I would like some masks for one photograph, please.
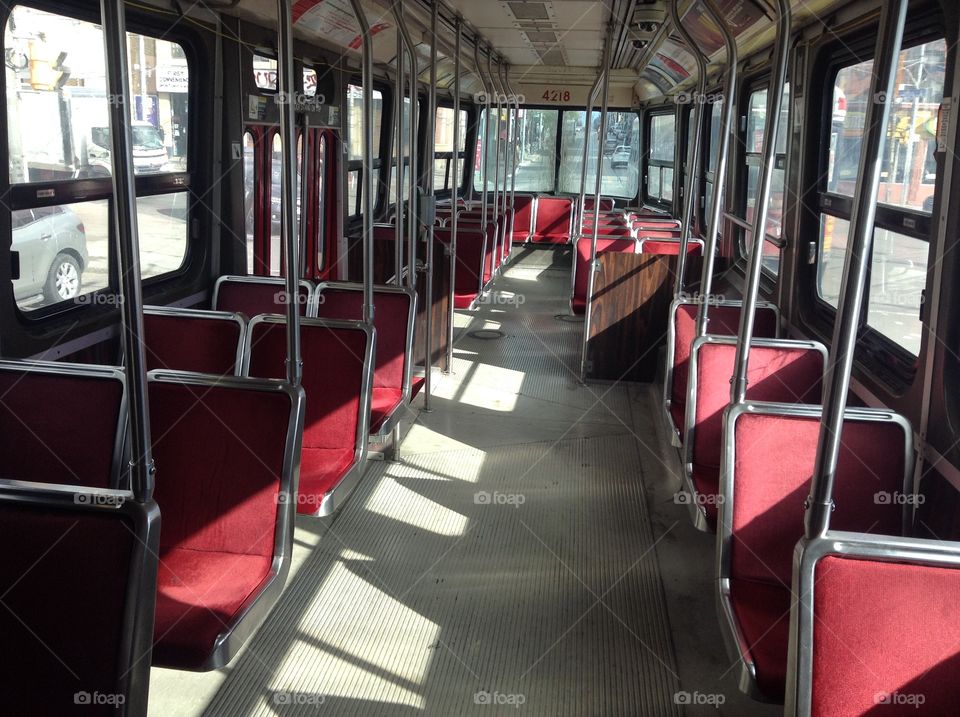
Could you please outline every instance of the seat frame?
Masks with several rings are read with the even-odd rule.
[[[402,408],[410,405],[413,367],[413,350],[417,304],[417,294],[413,289],[403,286],[378,284],[373,287],[374,293],[387,293],[407,295],[410,300],[406,327],[405,354],[401,403],[385,421],[377,432],[368,434],[373,442],[380,442],[391,434],[393,429],[402,419]],[[308,307],[308,318],[314,319],[318,318],[320,296],[325,288],[363,292],[363,285],[352,282],[326,281],[317,284]]]
[[[755,664],[750,657],[750,648],[740,629],[733,607],[731,595],[733,530],[731,513],[734,502],[736,448],[734,428],[738,419],[745,414],[757,414],[818,419],[822,417],[822,405],[790,404],[755,401],[729,407],[725,413],[724,445],[722,450],[720,480],[721,499],[718,510],[716,565],[717,583],[716,597],[720,628],[728,654],[739,666],[737,680],[739,689],[754,700],[768,702],[758,686]],[[913,435],[909,421],[898,413],[882,409],[862,408],[847,408],[844,414],[844,422],[895,423],[903,429],[905,438],[902,489],[905,496],[913,493]],[[904,504],[901,527],[905,531],[912,522],[913,507]],[[803,526],[798,524],[798,535],[802,534]],[[788,664],[788,676],[792,673]]]
[[[246,283],[264,285],[275,285],[282,289],[286,289],[286,280],[282,277],[250,275],[223,275],[218,277],[215,283],[211,300],[211,306],[213,311],[224,311],[226,310],[216,308],[219,296],[221,285],[226,282],[237,283]],[[304,279],[300,279],[297,285],[307,290],[307,306],[305,306],[305,314],[313,295],[314,288],[311,282]],[[226,312],[229,313],[238,313],[242,316],[245,316],[239,312]],[[251,320],[254,317],[244,317]]]
[[[373,378],[375,342],[375,331],[373,327],[361,321],[311,318],[302,318],[301,327],[309,325],[344,329],[361,330],[367,334],[366,347],[363,359],[364,369],[361,389],[359,419],[354,444],[354,459],[351,467],[336,485],[324,497],[314,515],[316,517],[325,517],[333,514],[350,495],[365,473],[367,460],[367,446],[369,431]],[[285,325],[287,319],[281,315],[265,314],[250,319],[244,350],[243,377],[249,377],[251,358],[250,346],[255,326],[261,323],[267,323]],[[303,424],[300,425],[299,438],[302,447]],[[300,467],[298,462],[298,477]]]
[[[834,556],[863,559],[872,562],[902,563],[941,568],[960,569],[960,542],[931,540],[903,537],[880,536],[829,530],[822,537],[800,540],[794,553],[794,572],[793,585],[797,596],[791,612],[786,694],[784,714],[790,717],[810,717],[813,674],[813,654],[815,575],[817,563],[825,557]]]
[[[143,307],[143,313],[158,316],[173,316],[178,317],[230,321],[236,322],[240,328],[239,340],[236,354],[234,375],[239,377],[243,359],[244,347],[246,343],[247,322],[243,314],[236,312],[164,306],[148,305]]]
[[[153,500],[137,502],[130,491],[81,487],[30,482],[0,480],[0,503],[41,508],[50,511],[89,514],[113,515],[133,523],[135,535],[132,544],[123,614],[115,617],[122,622],[123,640],[118,657],[116,682],[119,693],[125,695],[124,703],[117,708],[117,715],[141,716],[147,714],[151,662],[148,658],[152,651],[157,585],[157,571],[161,521],[159,508]]]
[[[738,336],[721,336],[708,334],[694,340],[691,347],[688,377],[684,438],[682,449],[682,473],[683,487],[691,497],[696,498],[698,492],[693,481],[693,453],[695,442],[696,402],[698,387],[697,369],[700,348],[705,345],[724,345],[737,346]],[[828,352],[826,346],[818,341],[806,340],[766,339],[758,338],[751,341],[751,348],[798,349],[818,352],[822,355],[824,375],[826,373],[828,361]],[[706,532],[712,531],[698,500],[692,500],[687,503],[693,523],[697,529]],[[721,472],[723,464],[723,447],[721,447]]]
[[[305,395],[302,388],[292,386],[284,380],[244,377],[226,377],[182,371],[155,370],[148,372],[148,383],[171,383],[202,388],[220,387],[288,394],[291,401],[290,418],[286,429],[285,448],[280,477],[279,501],[269,582],[262,590],[247,599],[239,611],[233,625],[220,633],[209,656],[200,671],[221,669],[227,665],[267,617],[282,593],[292,560],[294,524],[296,508],[296,491],[299,479],[301,446],[305,419]],[[159,664],[157,666],[178,667]]]
[[[671,445],[677,448],[682,448],[679,429],[675,424],[671,412],[676,340],[676,317],[678,307],[682,305],[698,306],[700,302],[695,299],[682,297],[674,299],[670,304],[666,346],[662,404],[664,419],[670,435]],[[772,302],[758,301],[757,309],[771,310],[775,312],[777,329],[775,339],[780,339],[781,316],[778,306]],[[737,307],[742,308],[742,300],[708,300],[708,307]]]
[[[16,371],[68,377],[73,376],[118,380],[123,387],[111,464],[110,487],[121,489],[126,474],[124,467],[124,456],[126,452],[128,417],[128,396],[124,370],[118,367],[27,359],[0,359],[0,372]]]

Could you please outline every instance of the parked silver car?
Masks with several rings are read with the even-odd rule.
[[[82,274],[88,262],[85,228],[80,218],[65,205],[12,211],[12,250],[19,253],[20,278],[13,282],[15,298],[20,301],[42,294],[44,304],[54,303],[75,298],[81,293]]]

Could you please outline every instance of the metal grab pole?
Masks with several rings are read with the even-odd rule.
[[[516,99],[511,94],[506,77],[507,65],[504,61],[499,64],[500,82],[504,92],[504,103],[506,111],[506,138],[504,152],[504,184],[503,188],[505,213],[509,206],[510,211],[509,220],[505,224],[504,233],[503,260],[507,261],[512,244],[513,228],[513,201],[511,190],[507,188],[510,181],[512,166],[512,162],[515,140],[515,111]]]
[[[705,9],[722,33],[726,49],[727,75],[725,82],[723,101],[724,105],[720,130],[720,143],[715,176],[713,201],[704,244],[704,252],[700,285],[696,337],[706,334],[708,297],[711,289],[719,229],[722,218],[721,201],[726,180],[730,140],[735,120],[734,114],[736,89],[738,74],[738,53],[736,43],[729,26],[717,6],[715,0],[703,0]]]
[[[827,531],[832,507],[832,493],[839,454],[842,425],[850,382],[866,279],[869,269],[879,186],[887,131],[908,4],[907,0],[891,0],[882,6],[873,70],[872,101],[868,103],[849,233],[849,240],[825,384],[825,394],[816,459],[805,519],[805,535],[809,539],[821,536]]]
[[[699,198],[700,174],[699,170],[702,145],[702,136],[705,117],[704,105],[707,77],[707,58],[682,22],[678,8],[679,0],[673,0],[669,3],[672,23],[681,36],[687,48],[696,60],[698,70],[697,95],[694,99],[692,121],[694,128],[694,139],[689,150],[684,197],[683,215],[681,221],[681,237],[673,296],[678,297],[684,290],[684,279],[687,265],[689,240],[692,236],[696,204]]]
[[[590,261],[587,266],[588,276],[581,355],[580,376],[581,383],[585,381],[587,366],[587,350],[589,339],[592,305],[592,300],[597,259],[597,246],[599,223],[599,208],[602,189],[603,166],[603,154],[602,149],[606,128],[609,98],[610,58],[613,30],[612,21],[608,27],[607,40],[605,44],[603,65],[604,69],[598,148],[598,157],[595,181],[595,188],[594,223],[592,229],[592,235]]]
[[[363,148],[361,196],[363,239],[363,321],[372,324],[374,316],[373,295],[373,253],[372,248],[374,200],[373,193],[373,171],[373,51],[369,23],[360,0],[350,0],[359,26],[362,42],[361,46],[363,97],[362,125],[363,131]],[[289,0],[278,0],[283,3]],[[292,52],[290,62],[292,68]]]
[[[111,176],[113,192],[116,199],[113,228],[119,262],[122,335],[128,393],[131,435],[130,477],[134,497],[139,503],[152,500],[155,471],[152,450],[148,393],[145,369],[146,365],[143,342],[142,297],[138,229],[131,134],[127,107],[131,106],[128,79],[127,46],[124,4],[118,0],[101,0],[107,95],[118,100],[109,104],[109,122],[113,169]]]
[[[410,88],[410,111],[409,134],[410,155],[409,180],[409,195],[407,211],[408,263],[407,286],[416,291],[416,259],[417,251],[416,242],[418,234],[416,219],[417,184],[415,171],[418,124],[418,99],[417,88],[419,71],[416,47],[409,34],[403,15],[403,0],[396,0],[393,6],[393,13],[408,53],[410,60],[409,84]],[[403,217],[398,215],[398,224]]]
[[[511,246],[515,225],[515,213],[516,163],[519,126],[519,118],[520,106],[519,97],[513,90],[512,86],[509,81],[509,64],[504,64],[504,78],[505,84],[513,99],[514,106],[511,141],[510,142],[510,152],[511,156],[510,165],[511,178],[510,205],[514,213],[511,216],[510,233],[511,237]]]
[[[742,403],[746,397],[750,347],[754,331],[755,315],[760,285],[763,251],[775,163],[777,142],[780,125],[781,105],[783,101],[788,65],[792,18],[789,0],[778,0],[779,13],[773,67],[768,93],[767,110],[762,151],[762,169],[750,245],[747,273],[747,280],[742,303],[734,369],[731,384],[731,403]]]
[[[481,145],[482,149],[481,156],[481,229],[483,236],[482,264],[480,276],[480,284],[479,291],[482,296],[485,284],[487,245],[488,241],[487,224],[487,195],[490,112],[490,98],[483,75],[480,59],[479,37],[474,37],[474,56],[478,77],[483,87],[486,109],[483,131],[484,135]],[[491,264],[491,279],[493,275],[493,268]]]
[[[499,185],[500,157],[500,132],[501,112],[500,93],[497,88],[495,80],[495,75],[492,70],[492,47],[488,45],[487,62],[487,69],[491,90],[495,96],[496,104],[496,121],[493,140],[495,144],[494,149],[493,186],[493,202],[492,206],[495,226],[499,227],[498,221],[500,212],[499,203],[500,198]],[[496,259],[498,251],[502,254],[499,232],[495,231],[492,274],[496,274],[499,263]],[[492,113],[494,105],[491,101],[488,111],[488,118]]]
[[[436,92],[438,51],[437,44],[437,29],[440,0],[432,0],[430,25],[431,51],[430,83],[428,95],[428,106],[425,136],[425,156],[429,157],[426,169],[424,192],[432,210],[428,212],[429,224],[425,231],[427,242],[425,264],[426,275],[425,280],[426,305],[425,324],[425,359],[424,410],[429,413],[432,382],[431,378],[433,362],[433,295],[435,204],[435,162],[436,148],[435,133],[437,96]]]
[[[405,135],[404,130],[404,109],[405,79],[404,75],[405,65],[403,37],[398,28],[397,35],[396,78],[394,96],[394,101],[396,118],[395,133],[396,152],[397,160],[396,171],[394,235],[395,244],[394,249],[395,274],[394,279],[397,286],[402,286],[402,273],[404,249],[403,213],[404,197],[403,184],[404,168],[403,161],[404,153],[403,148]],[[398,0],[396,4],[402,6],[402,0]]]
[[[593,109],[598,92],[606,74],[606,67],[601,67],[588,98],[588,105],[585,113],[584,142],[581,171],[579,203],[577,211],[578,217],[578,226],[575,239],[581,238],[584,224],[584,211],[586,195],[586,184],[589,141]]]
[[[454,120],[453,137],[453,153],[451,169],[451,211],[450,274],[449,308],[447,346],[447,370],[452,373],[455,310],[454,301],[457,258],[457,242],[458,220],[457,216],[459,183],[461,179],[459,172],[459,147],[461,140],[460,115],[461,50],[462,30],[462,17],[457,15],[454,22],[455,34],[453,97]]]

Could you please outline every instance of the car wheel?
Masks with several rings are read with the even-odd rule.
[[[71,255],[63,253],[57,255],[50,269],[44,291],[45,298],[52,303],[71,299],[79,295],[81,283],[81,269],[78,261]]]

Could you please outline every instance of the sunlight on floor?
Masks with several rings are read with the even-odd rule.
[[[445,536],[460,536],[464,534],[469,521],[468,517],[447,508],[398,483],[393,477],[385,476],[379,483],[365,504],[365,508],[372,512],[394,520],[412,525],[423,530]]]

